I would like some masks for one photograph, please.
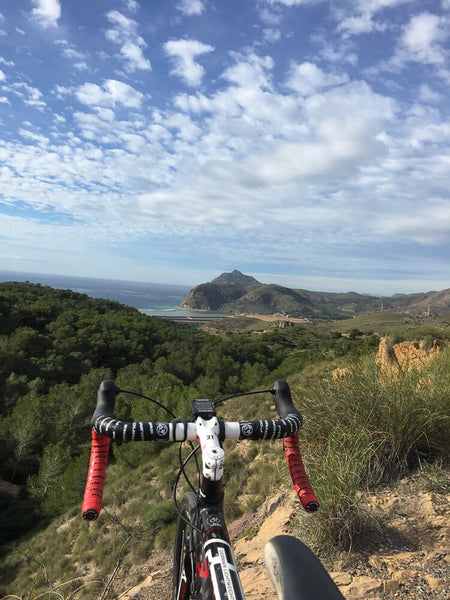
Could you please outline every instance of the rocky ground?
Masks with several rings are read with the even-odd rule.
[[[432,600],[450,600],[450,471],[434,485],[434,491],[424,491],[424,477],[408,477],[395,486],[364,494],[362,501],[379,517],[380,527],[377,534],[361,544],[357,552],[342,553],[333,563],[325,564],[346,600],[374,599],[379,600],[423,599]],[[277,600],[264,568],[262,555],[265,543],[273,536],[290,531],[293,516],[298,509],[297,500],[289,493],[279,495],[267,502],[257,514],[245,517],[230,524],[229,529],[240,570],[241,578],[247,600]],[[120,596],[121,600],[161,600],[171,598],[171,555],[160,554],[145,565],[146,579]]]

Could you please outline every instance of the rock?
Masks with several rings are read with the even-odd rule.
[[[395,579],[389,579],[384,582],[384,586],[383,591],[384,594],[393,594],[399,590],[401,582]]]
[[[119,600],[140,600],[144,597],[143,592],[146,588],[152,584],[154,579],[153,575],[148,575],[141,583],[124,593],[119,596]]]
[[[389,337],[384,337],[380,339],[378,351],[375,360],[381,372],[386,378],[390,379],[398,374],[399,370],[398,362],[393,349],[393,340]]]
[[[379,598],[384,591],[384,582],[369,576],[354,577],[351,584],[341,591],[344,593],[347,600],[355,600],[365,598]]]
[[[436,591],[442,590],[445,586],[444,587],[444,582],[442,581],[438,578],[434,576],[426,574],[424,578],[428,584],[431,590]]]
[[[418,576],[419,572],[417,570],[405,569],[397,569],[392,572],[392,580],[393,580],[400,584],[400,583],[404,583],[411,579],[413,579]]]
[[[335,571],[337,572],[330,571],[330,575],[336,584],[336,585],[341,586],[346,586],[350,585],[352,581],[352,577],[349,572],[339,571]]]
[[[386,377],[391,378],[397,375],[401,372],[407,372],[413,369],[421,369],[437,356],[442,351],[443,342],[436,340],[433,341],[431,348],[428,348],[425,341],[405,341],[394,344],[391,338],[388,336],[380,339],[378,352],[376,357],[376,361],[381,371]]]

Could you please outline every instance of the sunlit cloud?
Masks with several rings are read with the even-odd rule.
[[[205,9],[205,0],[179,0],[177,7],[182,13],[188,16],[198,16],[202,14]]]
[[[94,106],[115,106],[117,103],[130,108],[138,108],[141,106],[143,94],[124,82],[114,80],[106,80],[102,86],[92,83],[86,83],[79,87],[76,92],[76,96],[79,101],[84,104]]]
[[[47,28],[58,27],[58,21],[61,16],[61,7],[60,0],[32,0],[34,7],[31,12],[32,16],[42,27]]]
[[[445,59],[445,53],[441,43],[449,36],[448,27],[450,20],[441,18],[428,12],[424,12],[419,15],[412,17],[408,25],[404,30],[401,40],[401,46],[409,54],[409,59],[416,62],[429,63],[443,63]]]
[[[196,57],[213,51],[215,49],[212,46],[195,40],[188,40],[182,39],[180,40],[173,40],[169,41],[164,44],[164,49],[166,53],[173,61],[174,65],[171,70],[171,74],[178,76],[188,85],[194,87],[199,86],[205,73],[204,67],[196,61]]]
[[[135,20],[127,17],[116,10],[111,10],[106,16],[112,27],[106,31],[106,36],[110,41],[119,46],[120,55],[129,71],[146,70],[151,70],[151,64],[149,59],[144,56],[144,51],[147,45],[143,38],[137,34],[138,24]]]

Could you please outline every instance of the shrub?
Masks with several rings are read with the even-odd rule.
[[[172,502],[163,502],[157,504],[150,508],[146,515],[146,522],[151,526],[156,528],[169,523],[173,522],[176,518],[177,514]]]

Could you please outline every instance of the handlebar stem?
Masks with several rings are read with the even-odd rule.
[[[196,417],[197,433],[197,437],[200,444],[202,453],[203,475],[206,479],[213,481],[219,481],[223,478],[223,473],[225,457],[225,453],[220,444],[219,437],[220,429],[218,419],[215,417],[206,420],[201,417]]]

